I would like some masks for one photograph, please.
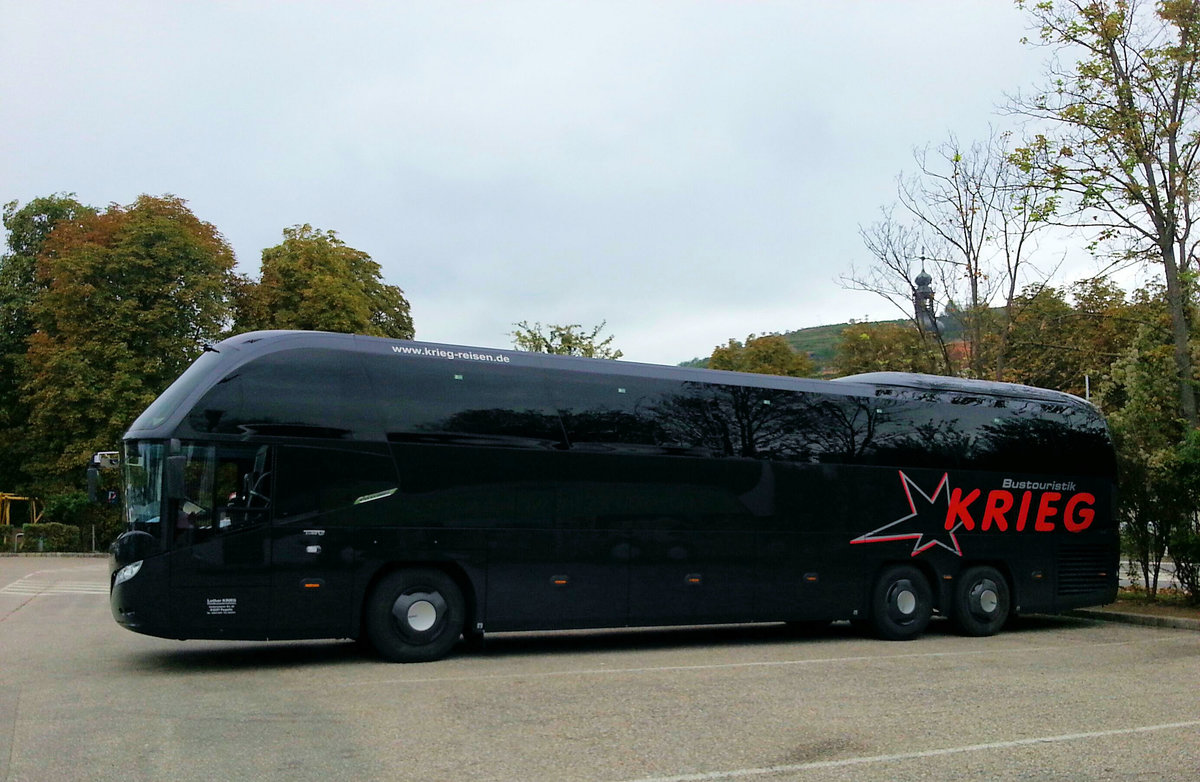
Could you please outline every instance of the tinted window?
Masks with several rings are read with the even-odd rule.
[[[704,448],[719,455],[800,462],[853,461],[871,447],[874,434],[873,411],[868,403],[854,398],[797,391],[685,382],[676,394],[665,398],[658,408],[660,425],[674,441]]]
[[[284,523],[303,520],[317,514],[379,501],[391,497],[398,489],[397,475],[390,457],[378,454],[320,448],[280,447],[277,454],[278,474],[276,485],[276,520]]]
[[[995,400],[974,396],[933,392],[913,392],[875,400],[878,412],[875,444],[870,460],[879,464],[944,468],[968,466],[990,451],[990,428],[1012,414],[1007,408],[996,406]]]
[[[205,352],[149,406],[143,414],[133,423],[132,429],[152,428],[160,426],[173,414],[187,396],[201,383],[205,381],[213,366],[221,360],[217,352]]]
[[[556,413],[547,401],[544,375],[540,370],[504,365],[386,356],[375,357],[368,370],[376,389],[389,439],[396,441],[459,442],[516,447],[546,447],[561,443],[563,437]]]
[[[1006,468],[1072,474],[1113,474],[1115,467],[1114,454],[1103,421],[1096,412],[1082,406],[1040,402],[1019,402],[1010,404],[1015,414],[988,427],[992,460]]]
[[[873,399],[856,397],[809,393],[795,395],[789,402],[788,424],[792,432],[786,459],[824,463],[854,463],[871,462],[880,444],[881,430],[887,411]]]
[[[182,547],[203,542],[214,537],[264,523],[271,503],[273,471],[269,447],[213,445],[186,443],[181,449],[184,498],[168,502],[168,517],[172,524],[175,547]]]
[[[678,393],[681,384],[621,376],[563,372],[551,373],[551,394],[572,448],[591,446],[611,447],[616,445],[655,447],[666,445],[672,439],[663,421],[662,410],[664,403]]]
[[[206,394],[190,413],[189,424],[198,432],[235,434],[252,433],[267,435],[337,438],[347,438],[357,434],[368,436],[380,428],[364,377],[353,353],[321,349],[297,349],[266,355],[235,370]]]
[[[1083,406],[1009,399],[964,393],[884,389],[876,403],[881,411],[872,458],[876,463],[936,467],[965,467],[979,470],[1076,474],[1112,474],[1112,451],[1103,422],[1095,412]]]

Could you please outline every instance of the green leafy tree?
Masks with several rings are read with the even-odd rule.
[[[510,333],[515,348],[523,351],[618,360],[624,354],[618,349],[612,348],[613,336],[600,337],[606,325],[605,320],[588,331],[579,324],[558,325],[552,324],[544,326],[539,322],[529,324],[526,320],[515,324],[516,330]]]
[[[731,338],[726,345],[715,347],[708,362],[709,368],[716,369],[796,377],[812,377],[815,373],[815,367],[808,355],[794,350],[781,335],[766,335],[758,337],[751,333],[744,343]]]
[[[79,487],[88,456],[95,450],[114,450],[125,427],[228,326],[230,314],[228,298],[234,255],[214,226],[198,219],[180,198],[143,196],[127,207],[113,205],[104,212],[57,223],[38,254],[36,278],[39,291],[29,310],[35,330],[29,340],[22,373],[22,392],[29,410],[27,438],[36,445],[26,461],[42,495]]]
[[[915,372],[933,374],[941,374],[944,367],[941,352],[936,344],[932,344],[912,324],[888,323],[858,323],[849,325],[842,331],[837,344],[834,362],[836,372],[842,376],[869,372],[886,371]]]
[[[22,207],[15,201],[4,205],[3,224],[8,233],[7,252],[0,256],[0,492],[27,488],[28,478],[24,471],[22,455],[28,438],[25,429],[29,411],[20,390],[20,378],[29,339],[33,335],[32,305],[40,290],[36,275],[36,260],[54,227],[61,222],[69,222],[95,214],[95,210],[78,202],[71,193],[33,199]]]
[[[1102,389],[1101,400],[1117,449],[1120,483],[1118,510],[1124,539],[1140,569],[1149,595],[1155,597],[1161,564],[1174,530],[1184,519],[1188,506],[1186,495],[1180,483],[1177,449],[1187,426],[1178,413],[1177,387],[1174,381],[1172,347],[1168,338],[1169,330],[1147,325],[1140,328],[1130,349],[1113,364],[1110,378]]]
[[[346,245],[334,231],[323,231],[306,224],[284,229],[282,243],[262,251],[261,279],[257,282],[243,277],[235,282],[235,330],[240,332],[262,329],[306,329],[411,339],[414,335],[410,306],[401,289],[382,281],[380,265],[364,252]]]
[[[1017,151],[1013,158],[1025,170],[1041,174],[1055,191],[1072,199],[1075,207],[1068,222],[1093,232],[1097,244],[1112,248],[1119,261],[1153,261],[1163,268],[1170,321],[1176,406],[1192,428],[1199,424],[1190,338],[1191,301],[1185,280],[1196,268],[1200,248],[1199,211],[1195,199],[1200,160],[1200,4],[1195,0],[1161,0],[1153,4],[1136,0],[1046,0],[1032,4],[1019,0],[1018,6],[1026,8],[1043,44],[1055,48],[1056,55],[1047,68],[1047,88],[1013,100],[1013,109],[1051,128]]]
[[[1193,604],[1200,603],[1200,430],[1191,430],[1179,448],[1177,462],[1179,482],[1187,496],[1188,506],[1185,516],[1172,532],[1168,548],[1174,561],[1176,578]]]

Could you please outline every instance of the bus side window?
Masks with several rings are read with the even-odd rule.
[[[222,449],[218,452],[217,481],[218,527],[222,529],[239,528],[265,522],[270,504],[272,476],[270,450],[267,445],[254,450],[242,448],[232,449]]]
[[[172,501],[174,522],[174,544],[176,548],[202,542],[226,533],[265,522],[269,505],[271,478],[270,447],[264,447],[184,445],[184,498]]]
[[[394,466],[390,456],[368,452],[283,445],[279,450],[279,474],[276,518],[281,523],[295,522],[320,514],[356,506],[377,507],[372,504],[397,492],[399,486]]]

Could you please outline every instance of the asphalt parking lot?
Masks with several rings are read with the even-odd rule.
[[[108,614],[104,559],[0,558],[0,779],[208,779],[625,780],[1172,779],[1200,779],[1200,633],[1060,617],[1024,617],[1012,631],[987,639],[960,638],[938,622],[917,642],[890,643],[863,638],[841,624],[813,638],[798,637],[779,625],[491,636],[484,651],[460,651],[443,662],[405,666],[377,662],[348,642],[263,643],[171,641],[140,636],[117,627]]]

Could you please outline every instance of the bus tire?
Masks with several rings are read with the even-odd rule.
[[[893,566],[884,571],[877,580],[872,593],[871,612],[871,621],[877,637],[887,640],[910,640],[919,636],[926,628],[932,615],[932,592],[927,580],[920,570],[910,566]]]
[[[460,589],[446,573],[435,569],[409,569],[394,572],[384,577],[371,593],[366,612],[366,630],[372,644],[381,657],[394,662],[420,662],[436,660],[445,656],[457,642],[462,632],[465,618],[465,603]]]
[[[1010,591],[1004,576],[994,568],[986,566],[977,566],[969,569],[962,574],[955,590],[951,619],[955,626],[962,634],[970,636],[988,636],[999,632],[1009,619],[1011,603]]]

